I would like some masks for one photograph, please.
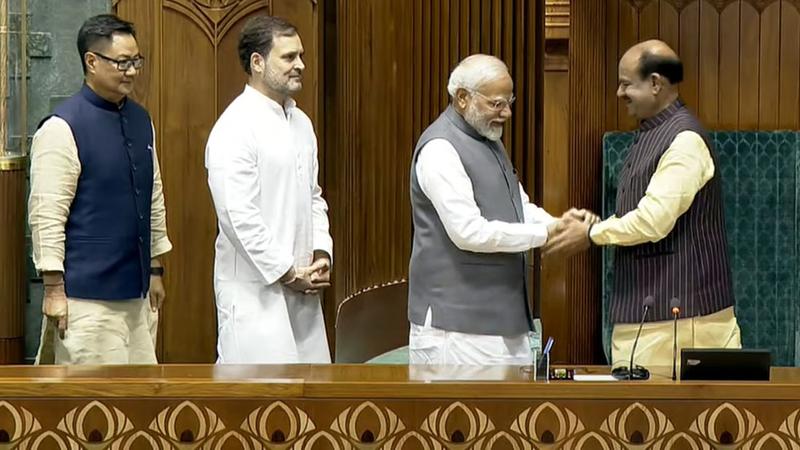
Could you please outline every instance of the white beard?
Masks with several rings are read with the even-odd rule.
[[[474,106],[470,105],[466,109],[464,116],[465,121],[475,129],[479,134],[492,141],[497,141],[501,139],[503,132],[503,125],[493,125],[488,121],[481,117]]]

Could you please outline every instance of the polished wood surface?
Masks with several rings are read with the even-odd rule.
[[[526,366],[444,366],[339,364],[317,365],[235,365],[175,364],[151,366],[0,366],[0,390],[4,397],[25,397],[45,399],[51,397],[123,397],[138,395],[156,398],[190,396],[199,398],[220,396],[224,391],[219,385],[235,389],[222,395],[226,397],[246,397],[271,392],[287,397],[359,398],[376,396],[383,398],[552,398],[619,399],[774,400],[800,401],[800,368],[772,367],[770,381],[672,381],[669,376],[671,368],[651,367],[652,378],[645,381],[532,381]],[[582,374],[608,374],[610,369],[604,366],[567,366]],[[183,390],[194,386],[194,393]]]
[[[26,157],[3,157],[0,162],[5,167],[0,167],[0,261],[0,364],[17,364],[23,362],[24,344],[24,311],[27,294],[27,277],[25,240],[27,172],[25,163]]]
[[[321,365],[257,366],[168,365],[132,367],[25,367],[0,367],[0,444],[22,449],[110,448],[153,449],[194,448],[246,449],[286,448],[297,449],[421,449],[467,448],[486,449],[543,449],[646,448],[650,449],[717,448],[771,449],[800,447],[800,369],[775,368],[770,382],[674,382],[657,373],[652,380],[639,382],[534,382],[518,367]],[[578,373],[608,373],[606,367],[577,367]]]

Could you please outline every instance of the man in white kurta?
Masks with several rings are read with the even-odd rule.
[[[216,244],[214,279],[218,319],[218,363],[325,363],[330,361],[319,291],[328,285],[332,246],[326,204],[318,184],[317,142],[311,121],[296,105],[290,95],[299,90],[302,71],[302,45],[294,27],[278,19],[258,15],[244,27],[240,44],[243,65],[250,78],[244,90],[226,109],[213,128],[206,149],[208,181],[218,218],[219,232]],[[265,32],[271,37],[265,49],[256,47]]]

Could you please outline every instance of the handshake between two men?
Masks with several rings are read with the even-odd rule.
[[[548,238],[545,245],[541,248],[543,257],[559,257],[566,258],[574,255],[589,248],[591,244],[590,235],[591,226],[601,221],[600,217],[589,210],[572,208],[563,214],[560,218],[548,226]]]

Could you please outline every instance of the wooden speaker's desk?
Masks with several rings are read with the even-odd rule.
[[[641,382],[531,382],[519,367],[446,367],[349,365],[244,366],[168,365],[136,367],[56,367],[0,366],[0,449],[229,449],[432,449],[635,448],[662,449],[723,448],[800,449],[800,368],[773,368],[771,382],[674,382],[656,370],[652,380]],[[606,368],[577,369],[581,372],[607,372]]]

